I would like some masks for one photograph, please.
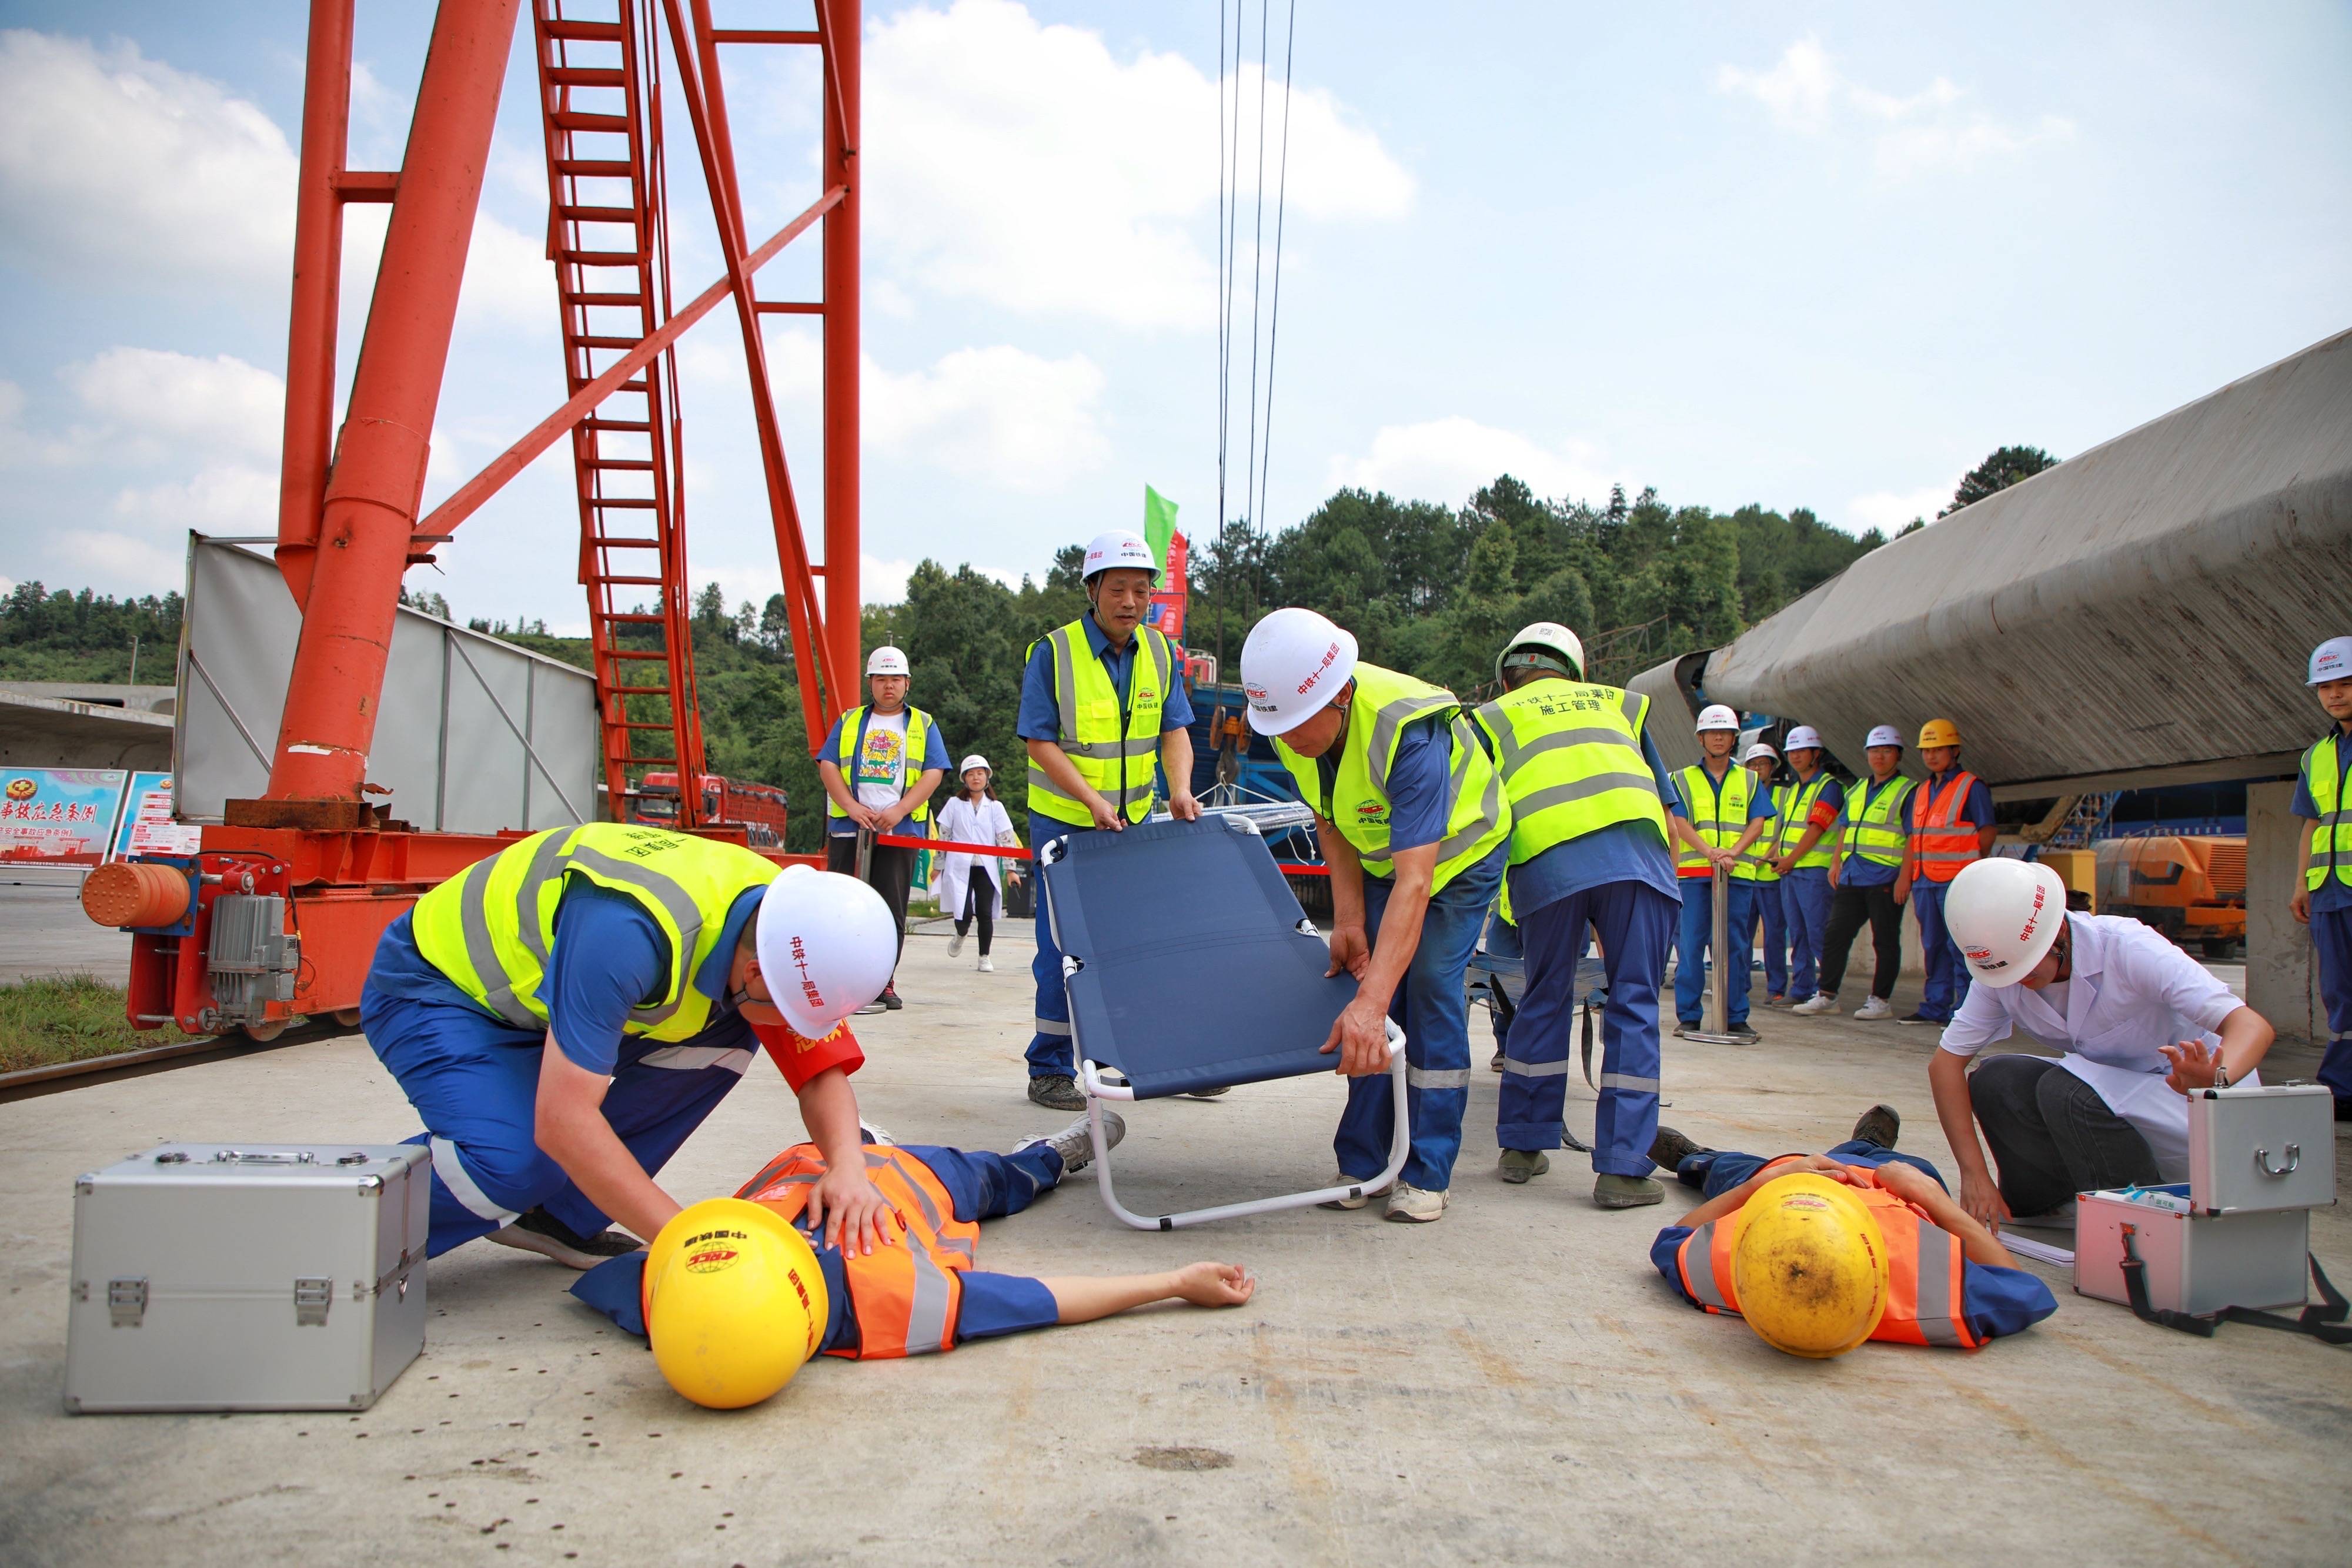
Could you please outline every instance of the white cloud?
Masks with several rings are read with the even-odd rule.
[[[100,577],[130,584],[131,591],[156,591],[177,585],[185,579],[184,555],[151,539],[114,531],[83,528],[71,530],[59,541],[58,552],[63,559]]]
[[[915,9],[871,26],[865,56],[865,134],[861,158],[872,171],[866,219],[872,251],[909,280],[947,295],[979,298],[1026,313],[1076,313],[1133,327],[1205,327],[1214,319],[1215,259],[1197,242],[1217,198],[1219,86],[1180,55],[1143,51],[1122,62],[1094,31],[1042,24],[1012,0],[959,0],[950,10]],[[1326,89],[1293,90],[1287,197],[1292,213],[1314,218],[1396,220],[1411,208],[1414,181]],[[1252,66],[1237,78],[1253,144],[1259,76]],[[1281,144],[1281,92],[1267,95],[1267,146]],[[1243,157],[1244,189],[1255,173],[1254,159]]]
[[[1891,535],[1916,517],[1933,519],[1939,509],[1948,505],[1957,486],[1957,475],[1953,481],[1905,493],[1879,491],[1853,497],[1846,507],[1847,527],[1858,533],[1874,526]]]
[[[148,449],[178,443],[207,455],[218,455],[223,449],[275,461],[280,449],[285,385],[278,376],[226,354],[209,360],[163,350],[120,345],[59,372],[89,413],[122,436]]]
[[[1891,94],[1845,78],[1817,39],[1809,37],[1790,45],[1769,70],[1751,71],[1727,64],[1718,68],[1715,85],[1721,93],[1752,99],[1783,129],[1816,135],[1850,123],[1871,141],[1875,168],[1890,180],[1939,169],[1965,172],[1983,162],[2072,138],[2073,122],[2059,116],[2043,114],[2029,128],[2020,128],[1962,107],[1963,89],[1940,75],[1919,91],[1906,96]]]
[[[276,534],[278,526],[278,475],[249,464],[225,462],[205,465],[188,478],[120,491],[113,504],[114,514],[127,523],[152,532],[194,529],[210,534],[246,535]]]
[[[1328,484],[1385,492],[1402,498],[1460,505],[1479,487],[1506,472],[1526,483],[1540,497],[1597,498],[1606,496],[1611,479],[1593,465],[1598,454],[1585,444],[1571,442],[1558,447],[1545,445],[1520,434],[1483,424],[1459,415],[1406,425],[1384,426],[1376,433],[1367,455],[1333,457],[1328,466]]]

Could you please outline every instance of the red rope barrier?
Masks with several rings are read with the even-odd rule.
[[[975,844],[939,839],[894,834],[877,834],[872,841],[877,844],[948,852],[970,853],[1012,859],[1029,859],[1032,852],[1028,848]],[[1278,862],[1279,869],[1288,874],[1328,876],[1328,867],[1292,862]]]

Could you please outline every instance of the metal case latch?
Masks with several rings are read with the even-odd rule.
[[[332,1281],[329,1278],[298,1278],[294,1282],[294,1302],[297,1326],[324,1326],[327,1322],[332,1291]]]
[[[110,1279],[107,1288],[107,1300],[111,1325],[115,1327],[141,1327],[148,1302],[149,1286],[146,1277]]]

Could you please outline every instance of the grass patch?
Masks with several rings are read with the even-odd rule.
[[[0,985],[0,1072],[16,1071],[185,1041],[192,1038],[171,1025],[160,1030],[135,1030],[126,1019],[124,989],[85,974],[30,978],[18,983]]]

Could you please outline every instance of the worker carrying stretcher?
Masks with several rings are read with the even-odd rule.
[[[959,1343],[1097,1319],[1160,1300],[1180,1300],[1202,1306],[1236,1306],[1250,1301],[1257,1281],[1240,1266],[1208,1260],[1150,1275],[1034,1279],[985,1272],[975,1268],[980,1223],[1018,1213],[1093,1157],[1087,1121],[1080,1120],[1054,1136],[1026,1139],[1007,1155],[868,1142],[859,1153],[891,1207],[884,1245],[867,1250],[811,1241],[810,1196],[827,1176],[827,1160],[813,1144],[785,1149],[733,1197],[694,1205],[668,1223],[649,1251],[613,1259],[581,1277],[572,1291],[631,1333],[648,1335],[658,1366],[680,1395],[710,1407],[737,1408],[770,1397],[815,1354],[869,1360],[948,1351]],[[1116,1145],[1125,1129],[1118,1117],[1105,1113],[1106,1142]]]
[[[362,1029],[423,1120],[432,1159],[430,1256],[482,1237],[583,1269],[643,1243],[607,1226],[608,1218],[650,1238],[680,1209],[653,1178],[767,1047],[799,1097],[803,1124],[819,1147],[845,1160],[858,1148],[859,1116],[848,1076],[864,1060],[841,1020],[881,992],[896,956],[894,925],[880,895],[853,878],[775,863],[740,846],[627,823],[594,823],[527,837],[435,888],[385,930],[362,997]],[[854,1158],[814,1186],[812,1204],[833,1237],[877,1238],[884,1200]]]

